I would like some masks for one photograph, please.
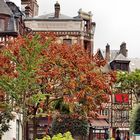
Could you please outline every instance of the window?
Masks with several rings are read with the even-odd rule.
[[[109,113],[107,112],[110,111],[106,108],[107,109],[102,110],[102,115],[108,116]]]
[[[4,24],[4,19],[0,19],[0,31],[4,31],[4,27],[5,23]]]
[[[70,46],[71,44],[72,46],[72,40],[70,39],[63,39],[63,43]]]
[[[120,63],[116,63],[116,70],[121,70],[121,64]]]
[[[121,70],[126,71],[128,71],[128,64],[122,63],[121,66]]]
[[[128,64],[127,63],[117,62],[116,61],[114,68],[116,70],[128,71]]]

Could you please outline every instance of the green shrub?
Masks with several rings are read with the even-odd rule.
[[[131,116],[132,114],[130,121],[130,126],[131,132],[136,134],[140,134],[140,104],[138,104],[133,108],[132,112]]]
[[[63,134],[60,133],[55,135],[51,138],[50,136],[47,136],[42,139],[35,139],[38,140],[74,140],[72,137],[71,133],[69,131]]]

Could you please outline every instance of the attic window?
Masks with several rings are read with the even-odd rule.
[[[3,31],[4,31],[5,20],[1,18],[0,19],[0,32]]]

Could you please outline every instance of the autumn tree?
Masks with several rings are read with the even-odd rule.
[[[25,126],[28,119],[28,115],[30,110],[28,100],[32,100],[32,105],[34,109],[32,112],[34,114],[40,100],[45,99],[41,96],[43,96],[40,91],[41,89],[40,85],[38,83],[39,75],[36,73],[40,70],[42,62],[46,60],[45,59],[43,55],[41,55],[42,51],[46,49],[51,39],[51,36],[48,40],[43,34],[33,36],[31,35],[24,37],[19,36],[18,38],[10,40],[5,47],[1,50],[0,59],[0,90],[6,94],[6,98],[10,100],[7,102],[11,102],[14,109],[14,110],[23,114],[23,138],[24,140],[26,135],[25,132]]]
[[[67,105],[69,112],[79,114],[76,110],[78,104],[82,111],[81,111],[85,116],[89,115],[91,110],[94,111],[104,102],[108,102],[111,91],[111,87],[115,79],[114,73],[103,73],[101,69],[106,62],[102,62],[94,56],[90,56],[81,46],[77,45],[72,46],[68,46],[64,44],[56,44],[54,35],[42,34],[33,35],[35,36],[30,35],[23,37],[19,37],[9,42],[2,51],[0,56],[2,61],[0,61],[0,87],[6,94],[10,100],[14,101],[14,107],[16,111],[19,111],[24,114],[23,122],[27,122],[29,119],[33,119],[34,129],[34,135],[33,139],[35,139],[37,132],[36,121],[36,117],[38,117],[42,114],[46,114],[46,117],[50,116],[53,112],[53,106],[55,102],[61,100],[63,104]],[[60,108],[57,108],[58,111],[61,111]],[[25,136],[25,133],[22,135]],[[22,138],[25,139],[25,137]]]

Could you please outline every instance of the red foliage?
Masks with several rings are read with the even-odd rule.
[[[70,46],[62,45],[55,43],[55,37],[53,34],[49,34],[40,33],[40,37],[36,38],[38,44],[42,46],[46,45],[46,42],[50,42],[47,48],[42,49],[41,53],[37,55],[36,60],[40,59],[42,56],[46,59],[35,68],[36,73],[35,73],[34,77],[37,83],[44,86],[44,92],[49,94],[54,97],[64,97],[65,95],[70,98],[69,101],[70,102],[85,100],[81,102],[86,106],[91,109],[95,109],[99,105],[104,102],[108,102],[108,97],[111,92],[111,84],[115,81],[115,77],[113,73],[106,74],[102,73],[101,68],[107,62],[99,60],[96,56],[91,57],[82,47],[78,45]],[[25,48],[31,56],[34,49],[35,49],[34,44],[31,45],[29,40],[34,40],[35,38],[31,35],[27,35],[28,40],[25,38],[20,36],[13,40],[11,40],[5,48],[13,54],[17,61],[17,63],[21,65],[23,71],[27,71],[27,67],[28,63],[25,58],[24,55],[22,56],[21,48]],[[15,70],[16,65],[12,61],[10,57],[5,57],[2,55],[0,55],[0,74],[5,74],[13,76],[18,77],[18,71]],[[68,101],[65,97],[64,99]]]

